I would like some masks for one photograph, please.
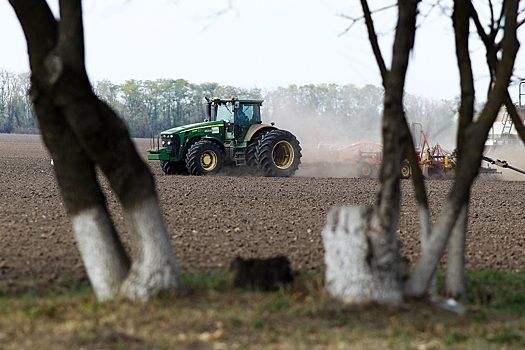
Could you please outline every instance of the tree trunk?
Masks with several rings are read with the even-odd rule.
[[[421,232],[421,250],[423,251],[427,249],[430,242],[430,237],[432,230],[432,225],[430,221],[430,216],[428,206],[420,203],[418,213],[419,211],[420,228]],[[432,294],[436,293],[438,288],[437,283],[437,277],[435,273],[431,279],[428,286],[428,292]]]
[[[122,285],[121,294],[130,300],[145,300],[154,295],[168,291],[178,290],[182,286],[172,246],[165,228],[161,212],[156,197],[152,197],[139,203],[135,207],[126,209],[125,218],[131,230],[134,255],[132,265],[128,276]]]
[[[398,226],[400,195],[399,176],[401,165],[407,153],[410,135],[407,127],[400,127],[401,123],[406,123],[403,106],[404,85],[410,52],[414,42],[418,0],[405,1],[398,4],[399,13],[393,49],[392,66],[391,72],[387,70],[377,44],[377,39],[367,2],[363,0],[361,2],[372,47],[382,75],[385,91],[382,129],[383,139],[383,157],[379,178],[380,184],[377,196],[377,206],[373,209],[354,207],[335,208],[330,211],[323,233],[326,254],[327,274],[326,279],[328,292],[340,299],[353,302],[376,301],[382,303],[394,304],[402,302],[403,296],[401,287],[402,271],[401,261],[396,233]]]
[[[450,236],[448,243],[448,245],[446,279],[446,294],[453,297],[461,296],[465,294],[465,245],[468,217],[468,204],[464,204],[460,212]]]
[[[60,23],[55,19],[45,0],[10,0],[22,26],[27,40],[32,74],[31,98],[34,104],[44,141],[54,161],[57,180],[64,202],[72,221],[74,234],[97,298],[106,299],[116,296],[119,291],[127,298],[135,300],[145,300],[161,292],[176,289],[181,286],[175,258],[162,218],[156,195],[153,176],[138,154],[124,124],[108,106],[99,100],[93,92],[85,70],[81,0],[60,0]],[[107,210],[106,201],[96,178],[96,166],[100,167],[120,200],[132,234],[133,255],[131,263],[116,232]]]
[[[129,268],[129,261],[110,221],[107,211],[105,207],[94,207],[71,215],[72,224],[74,236],[90,281],[98,300],[105,300],[114,297],[119,291],[121,284],[125,279]]]
[[[387,243],[384,239],[381,245],[371,242],[378,239],[377,235],[371,231],[371,223],[373,212],[371,208],[361,207],[334,207],[329,210],[326,224],[322,232],[325,251],[326,272],[325,277],[327,291],[336,298],[345,302],[357,303],[376,302],[387,304],[400,304],[403,299],[398,265],[390,263],[392,257],[397,257],[398,247],[395,240]],[[377,246],[383,247],[380,255],[376,250]]]

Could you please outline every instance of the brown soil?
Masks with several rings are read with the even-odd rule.
[[[323,227],[327,211],[334,205],[369,205],[374,203],[377,180],[339,177],[311,177],[312,169],[304,167],[294,178],[274,178],[239,176],[194,177],[186,176],[164,176],[156,162],[149,162],[156,178],[160,200],[177,257],[182,269],[217,267],[227,266],[235,256],[250,257],[266,257],[282,254],[288,256],[294,270],[323,269],[323,247],[320,233]],[[69,222],[55,181],[50,159],[38,136],[22,135],[0,135],[0,282],[5,283],[18,283],[39,281],[76,280],[85,278],[85,273],[74,242]],[[468,236],[467,265],[471,270],[487,268],[517,270],[522,269],[525,259],[525,218],[524,205],[525,181],[496,181],[492,180],[478,180],[472,191]],[[418,217],[411,181],[402,181],[402,214],[399,232],[403,253],[411,262],[416,260],[419,254]],[[438,213],[452,182],[445,180],[428,180],[427,185],[433,218]],[[127,241],[127,234],[116,199],[108,189],[108,202],[123,239]],[[135,140],[142,156],[149,145],[149,140]]]

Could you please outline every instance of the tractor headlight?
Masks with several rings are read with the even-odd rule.
[[[165,146],[165,141],[163,140],[161,144],[163,145],[161,146]]]
[[[168,141],[167,144],[169,146],[173,143],[170,141]]]

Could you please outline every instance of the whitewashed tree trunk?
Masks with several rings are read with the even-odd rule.
[[[182,285],[179,274],[174,253],[163,222],[163,217],[156,198],[152,198],[125,212],[126,221],[130,227],[132,234],[133,256],[132,265],[128,276],[122,285],[121,294],[128,299],[141,301],[146,300],[151,296],[167,291],[179,290]]]
[[[431,284],[436,271],[436,268],[445,248],[451,232],[459,214],[457,210],[461,207],[449,199],[443,208],[442,212],[433,228],[432,232],[422,247],[422,254],[414,269],[412,274],[405,285],[405,296],[419,298],[425,296]]]
[[[327,292],[334,297],[345,302],[352,303],[377,302],[384,304],[400,304],[403,300],[402,291],[399,276],[399,264],[388,264],[389,268],[385,271],[384,257],[389,255],[396,256],[398,247],[385,239],[380,238],[378,243],[383,243],[383,248],[380,256],[375,256],[372,240],[377,240],[376,234],[370,230],[373,213],[372,208],[362,207],[334,207],[329,210],[326,224],[322,232],[325,251],[326,272],[325,277]],[[393,262],[400,261],[397,259],[392,259]]]
[[[457,219],[448,242],[447,262],[446,279],[446,285],[445,287],[447,295],[454,297],[464,295],[465,293],[465,251],[466,237],[468,218],[468,204],[464,204]]]
[[[129,261],[117,236],[105,207],[97,207],[87,210],[71,215],[71,219],[74,236],[90,281],[93,289],[98,300],[107,300],[117,295],[121,284],[124,280],[129,270]]]
[[[421,237],[421,250],[424,251],[429,243],[431,232],[432,234],[432,225],[430,219],[429,209],[425,205],[419,204],[419,208],[418,210],[420,223]],[[437,276],[434,272],[428,287],[428,292],[432,294],[437,292],[438,287],[437,286]]]

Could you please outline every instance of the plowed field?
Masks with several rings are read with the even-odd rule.
[[[267,257],[279,254],[288,256],[295,270],[312,269],[323,269],[323,249],[321,234],[327,211],[333,205],[365,205],[374,203],[377,181],[373,179],[346,178],[341,170],[332,178],[329,169],[323,169],[323,177],[315,177],[312,168],[304,168],[293,178],[274,178],[239,176],[194,177],[186,176],[165,176],[156,162],[150,162],[150,166],[156,178],[159,196],[178,261],[182,269],[204,268],[227,266],[236,255],[247,257]],[[73,239],[69,221],[59,194],[49,156],[37,135],[0,135],[0,284],[14,284],[28,282],[52,283],[58,280],[85,279],[85,272]],[[467,264],[470,269],[492,268],[497,269],[521,270],[525,262],[525,182],[491,179],[477,181],[473,189],[470,210],[468,237]],[[399,231],[403,255],[413,262],[418,257],[419,247],[417,210],[410,180],[402,181],[402,214]],[[451,184],[450,180],[428,180],[427,185],[433,218],[438,213]],[[111,191],[107,190],[108,202],[124,241],[128,240],[127,233],[118,204]],[[149,146],[149,140],[135,140],[141,155]]]

